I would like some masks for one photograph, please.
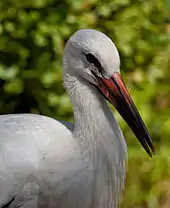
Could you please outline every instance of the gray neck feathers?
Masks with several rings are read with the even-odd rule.
[[[86,158],[88,157],[92,165],[94,172],[94,183],[93,192],[96,197],[99,201],[94,201],[95,205],[94,207],[106,207],[110,208],[117,207],[118,202],[119,198],[123,185],[125,170],[124,164],[126,149],[126,145],[119,127],[110,110],[110,109],[105,100],[100,94],[95,87],[89,84],[85,81],[79,78],[66,74],[64,77],[65,86],[70,96],[73,105],[75,124],[73,132],[73,135],[78,142],[81,148],[82,152]],[[100,190],[102,186],[104,190]]]

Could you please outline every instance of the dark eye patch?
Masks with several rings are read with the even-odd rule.
[[[93,64],[99,69],[101,69],[102,68],[100,63],[96,57],[92,54],[90,53],[86,54],[84,53],[85,56],[88,62]]]

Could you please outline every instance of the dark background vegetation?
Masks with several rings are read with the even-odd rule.
[[[123,194],[121,208],[170,208],[170,10],[169,1],[157,0],[64,0],[0,0],[0,113],[16,113],[27,112],[44,114],[59,119],[71,121],[73,120],[71,103],[62,85],[62,70],[61,65],[64,45],[68,39],[77,29],[84,28],[94,28],[104,32],[114,41],[120,53],[121,59],[121,69],[122,75],[133,98],[147,126],[157,148],[157,152],[153,159],[149,158],[140,146],[123,120],[116,114],[128,143],[129,151],[129,158],[125,190]]]

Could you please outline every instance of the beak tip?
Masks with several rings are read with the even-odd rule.
[[[152,150],[148,152],[149,156],[152,158],[155,154],[155,147],[154,146],[149,149]]]

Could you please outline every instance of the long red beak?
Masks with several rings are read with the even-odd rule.
[[[155,151],[152,141],[150,137],[147,129],[135,105],[129,94],[129,93],[119,73],[117,72],[116,71],[110,79],[104,79],[106,78],[96,76],[99,80],[99,84],[98,88],[99,90],[104,96],[117,110],[124,119],[131,129],[141,144],[148,154],[152,157],[152,153],[156,152]]]

